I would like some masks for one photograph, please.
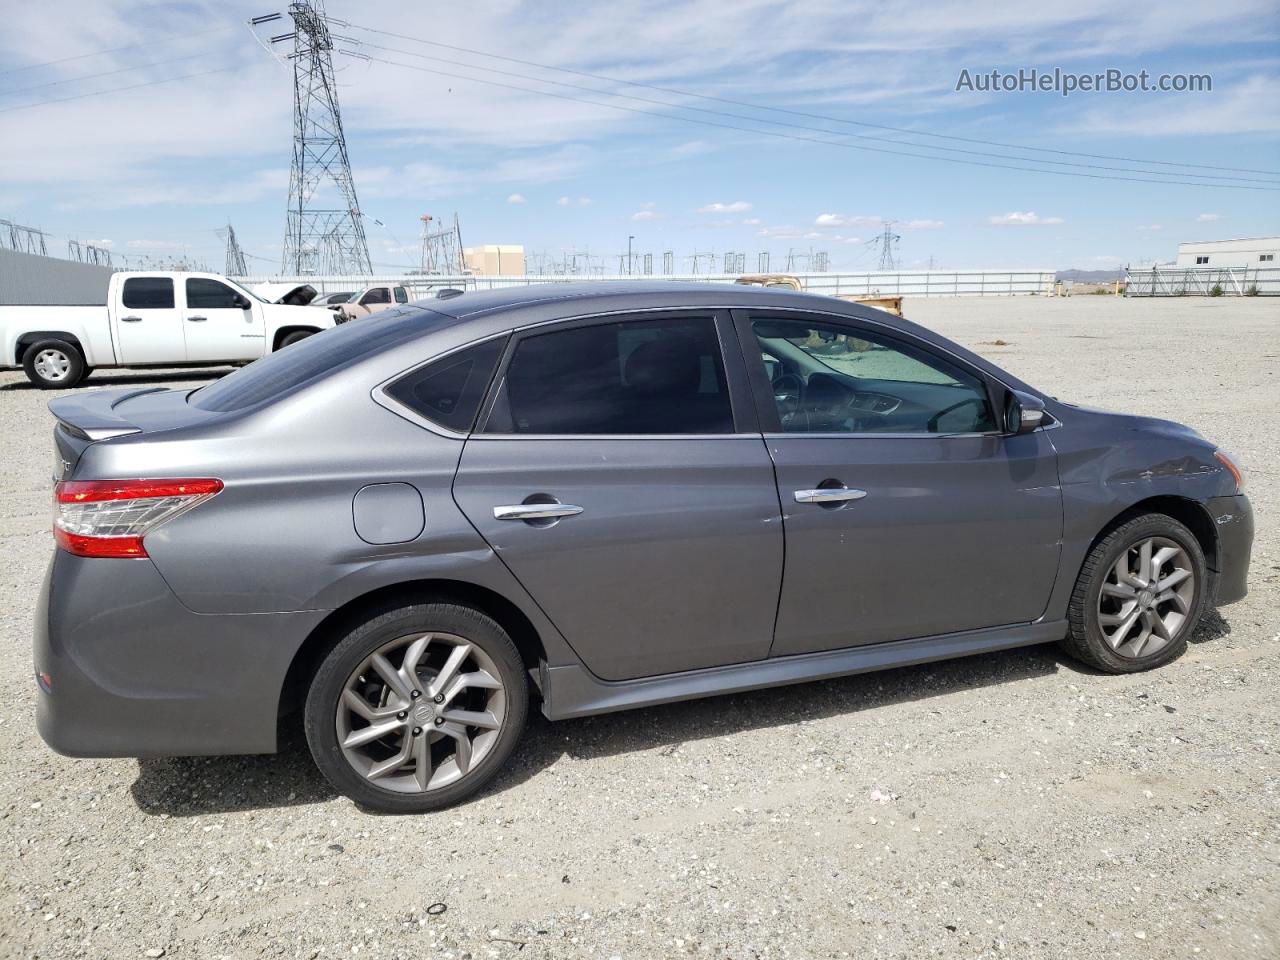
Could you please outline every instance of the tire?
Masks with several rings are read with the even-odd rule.
[[[46,339],[34,343],[25,350],[22,360],[23,369],[31,382],[42,389],[65,389],[73,387],[83,380],[88,370],[83,356],[79,349],[66,341],[55,339]]]
[[[309,337],[314,335],[314,331],[297,330],[285,335],[282,339],[277,349],[283,349]]]
[[[524,731],[529,699],[528,680],[521,657],[505,630],[489,616],[471,607],[444,602],[407,605],[377,614],[348,632],[321,662],[311,682],[305,701],[304,726],[309,747],[320,771],[337,790],[364,808],[389,813],[420,813],[443,809],[475,794],[504,767]],[[412,689],[405,690],[406,664],[416,643],[423,643]],[[378,725],[388,733],[353,744],[351,738]],[[460,665],[442,682],[440,675],[455,657]],[[423,750],[428,759],[423,790],[420,758]],[[402,691],[397,693],[382,670],[389,669]],[[374,666],[374,654],[382,654],[382,669]],[[486,725],[462,723],[461,716]],[[500,684],[500,690],[489,685],[490,679]],[[423,695],[409,699],[415,689]]]
[[[1206,606],[1207,571],[1204,553],[1196,537],[1180,522],[1160,513],[1139,514],[1109,532],[1091,549],[1083,565],[1068,607],[1069,633],[1061,645],[1073,657],[1104,672],[1116,674],[1144,671],[1167,664],[1181,655]],[[1169,551],[1177,551],[1155,571],[1156,589],[1139,586],[1152,578],[1149,566],[1144,570],[1142,544],[1150,543],[1153,563]],[[1117,571],[1134,571],[1135,580],[1123,582]],[[1178,586],[1161,589],[1157,585],[1173,581]],[[1173,576],[1181,569],[1188,573],[1179,581]],[[1124,627],[1136,613],[1137,618],[1129,628]],[[1159,627],[1149,613],[1161,622]],[[1142,633],[1149,630],[1145,642]]]

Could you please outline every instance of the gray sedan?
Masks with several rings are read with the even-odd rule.
[[[657,283],[533,286],[421,302],[322,333],[197,390],[132,389],[81,393],[55,400],[55,550],[35,622],[39,732],[54,749],[76,756],[141,756],[275,752],[282,723],[300,713],[317,765],[338,790],[370,808],[404,812],[434,810],[470,795],[501,771],[518,742],[531,700],[554,720],[1048,642],[1109,673],[1153,669],[1179,656],[1206,607],[1244,597],[1253,523],[1239,466],[1211,442],[1177,423],[1082,408],[1047,396],[945,338],[877,310],[817,296],[723,286]]]

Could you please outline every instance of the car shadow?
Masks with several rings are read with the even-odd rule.
[[[179,382],[210,381],[220,378],[230,372],[233,368],[226,368],[168,371],[160,373],[144,373],[94,374],[72,389],[76,391],[88,388],[139,385],[161,385]],[[44,391],[26,379],[6,384],[0,386],[0,392],[29,391]]]
[[[918,701],[938,700],[936,714],[942,717],[948,695],[1064,672],[1100,676],[1104,675],[1063,654],[1056,645],[1046,644],[925,664],[551,723],[533,706],[523,739],[506,768],[477,795],[482,798],[517,787],[566,757],[585,761],[650,750],[665,750],[698,740],[793,725]],[[315,768],[298,724],[285,724],[280,754],[273,755],[139,760],[139,776],[129,789],[143,813],[181,817],[313,804],[338,795]],[[1199,645],[1229,635],[1231,625],[1215,610],[1210,610],[1189,642]]]

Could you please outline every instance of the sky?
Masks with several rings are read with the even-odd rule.
[[[461,218],[463,244],[522,243],[532,264],[587,252],[614,273],[629,239],[636,254],[673,251],[677,272],[688,272],[693,254],[745,253],[749,271],[768,250],[774,271],[824,250],[834,270],[875,268],[882,220],[893,221],[900,267],[1104,269],[1172,260],[1179,241],[1280,234],[1280,5],[1273,0],[1236,0],[1200,5],[1073,0],[971,2],[699,0],[559,4],[494,0],[479,5],[328,0],[338,40],[335,67],[352,168],[375,269],[392,274],[417,265],[421,214]],[[279,270],[292,146],[292,72],[268,39],[291,28],[287,19],[250,29],[249,17],[285,10],[267,0],[157,3],[137,0],[59,0],[38,5],[6,0],[0,44],[0,216],[44,229],[56,253],[72,238],[109,248],[115,257],[193,257],[221,270],[224,226],[232,223],[255,273]],[[1211,92],[988,91],[956,88],[961,76],[1055,70],[1210,75]]]

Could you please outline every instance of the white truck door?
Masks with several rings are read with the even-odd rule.
[[[123,280],[119,301],[113,305],[120,365],[179,363],[186,361],[186,345],[182,319],[175,303],[174,279],[170,275],[132,275]]]
[[[263,355],[263,315],[245,295],[217,279],[205,277],[187,277],[184,284],[185,294],[184,322],[187,360],[193,362],[237,361],[255,359]]]

